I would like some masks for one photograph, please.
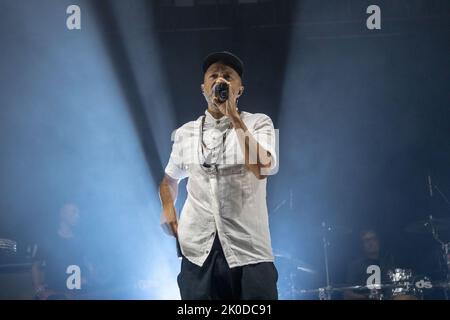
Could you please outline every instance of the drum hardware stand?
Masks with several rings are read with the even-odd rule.
[[[369,299],[372,300],[383,300],[384,298],[384,297],[383,293],[380,293],[380,289],[376,288],[371,288],[373,289],[370,289]]]
[[[295,300],[296,296],[296,290],[294,276],[293,272],[290,272],[289,276],[290,282],[290,291],[291,299],[294,300]]]
[[[431,230],[432,235],[434,240],[439,243],[442,251],[445,267],[446,281],[450,283],[450,264],[449,247],[449,243],[445,243],[440,239],[438,230],[437,229],[434,225],[433,215],[432,217],[431,213],[429,217],[429,222],[427,222]],[[448,288],[445,288],[444,291],[445,299],[449,301],[449,292]]]
[[[445,265],[444,269],[445,269],[446,278],[447,284],[450,284],[450,243],[446,243],[441,240],[439,236],[439,233],[437,229],[434,224],[434,219],[432,214],[433,210],[432,202],[433,198],[433,189],[436,189],[446,203],[450,205],[450,202],[443,192],[439,189],[437,185],[432,184],[431,176],[428,174],[429,197],[430,205],[430,211],[429,220],[426,224],[430,227],[433,238],[440,244],[443,256],[443,260]],[[449,291],[448,287],[444,289],[445,299],[449,301]]]
[[[442,250],[444,254],[444,263],[446,264],[447,284],[450,284],[450,243],[444,243],[440,240]],[[433,187],[440,195],[449,206],[450,206],[450,202],[448,198],[439,188],[437,185],[433,185]],[[447,297],[448,299],[448,292],[446,292]]]
[[[443,253],[444,257],[444,262],[446,269],[446,279],[447,285],[445,289],[444,290],[446,300],[449,300],[449,294],[450,274],[450,243],[442,243],[441,246]]]
[[[330,282],[329,266],[328,253],[328,249],[327,249],[330,244],[326,236],[327,232],[331,230],[330,227],[327,226],[325,222],[322,222],[322,238],[324,254],[325,269],[326,277],[326,288],[321,288],[321,292],[320,290],[319,295],[320,300],[331,300],[331,296],[332,288]]]

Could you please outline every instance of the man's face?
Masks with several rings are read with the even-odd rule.
[[[363,234],[361,239],[362,241],[363,249],[367,256],[368,255],[375,255],[379,253],[380,247],[379,241],[377,236],[375,232],[371,231],[370,231]]]
[[[203,92],[207,99],[207,100],[213,97],[213,89],[216,84],[222,82],[228,82],[232,91],[238,96],[242,93],[243,89],[242,85],[241,78],[237,72],[232,68],[220,62],[216,62],[210,66],[207,70],[204,75],[204,81],[202,87]],[[207,102],[210,104],[210,101]]]

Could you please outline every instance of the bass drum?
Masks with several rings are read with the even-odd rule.
[[[416,288],[412,270],[406,269],[397,268],[389,271],[388,274],[389,277],[393,286],[391,291],[390,300],[420,300],[420,292]]]
[[[392,291],[392,295],[391,300],[425,300],[429,299],[431,294],[433,293],[433,289],[432,280],[427,276],[421,275],[417,275],[412,278],[407,282],[403,282],[401,287],[394,288]]]

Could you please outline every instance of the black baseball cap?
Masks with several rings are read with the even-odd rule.
[[[221,52],[217,52],[209,54],[204,60],[203,63],[203,72],[205,73],[210,66],[215,63],[219,61],[232,68],[238,73],[241,78],[243,73],[243,68],[244,66],[242,60],[234,54],[227,51],[223,51]]]

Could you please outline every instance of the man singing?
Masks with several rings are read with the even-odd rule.
[[[277,284],[278,274],[273,262],[266,201],[266,184],[268,175],[274,174],[277,164],[275,131],[271,119],[266,115],[258,113],[254,114],[238,110],[237,103],[244,90],[242,83],[243,63],[238,57],[228,52],[219,52],[208,55],[203,62],[204,79],[201,89],[207,103],[206,113],[194,121],[189,122],[176,130],[170,158],[165,170],[165,175],[160,185],[160,194],[163,210],[163,226],[177,239],[182,253],[181,271],[177,278],[182,299],[278,299]],[[179,180],[188,177],[187,198],[178,222],[174,205],[177,195]]]

